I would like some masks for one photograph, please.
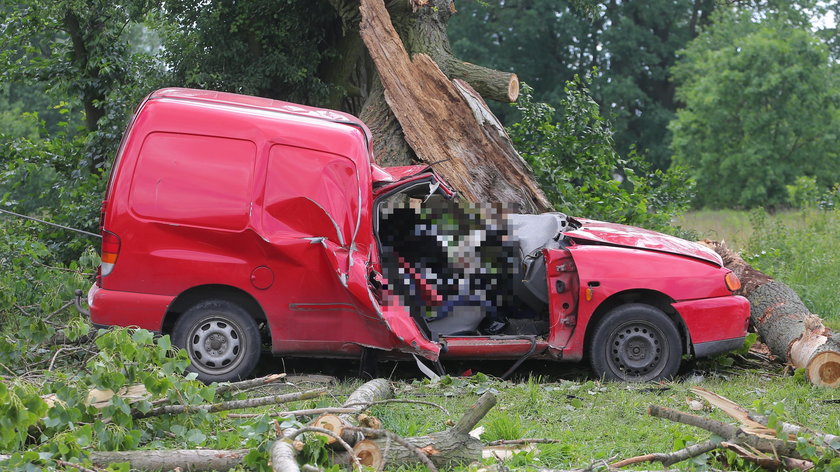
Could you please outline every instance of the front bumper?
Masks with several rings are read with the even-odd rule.
[[[702,343],[696,343],[693,345],[694,349],[694,354],[696,358],[709,357],[721,354],[741,348],[744,345],[745,337],[741,337],[731,339],[715,341],[711,341]]]
[[[161,331],[164,317],[174,297],[139,293],[108,290],[93,284],[88,293],[87,300],[90,311],[91,322],[96,326],[131,326],[158,332]]]

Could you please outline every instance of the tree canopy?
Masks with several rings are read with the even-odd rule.
[[[675,162],[691,167],[698,186],[698,204],[716,207],[778,206],[787,202],[786,186],[800,176],[813,176],[826,188],[840,180],[840,171],[837,167],[839,136],[837,64],[830,61],[827,47],[806,27],[801,27],[804,20],[796,11],[776,11],[760,19],[750,10],[725,10],[716,15],[714,23],[682,52],[682,58],[673,70],[679,85],[677,96],[685,105],[671,125],[674,136],[673,146]]]

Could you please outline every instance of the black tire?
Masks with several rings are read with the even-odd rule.
[[[607,380],[634,382],[646,382],[672,378],[679,370],[682,353],[682,342],[676,326],[664,312],[649,305],[634,303],[619,306],[608,312],[597,325],[589,345],[589,358],[592,369],[596,375]]]
[[[233,381],[245,378],[251,374],[257,365],[261,351],[261,338],[257,323],[247,311],[235,303],[226,300],[214,299],[200,302],[189,309],[177,320],[173,329],[172,338],[175,345],[187,351],[191,364],[186,371],[198,373],[198,379],[206,383]]]

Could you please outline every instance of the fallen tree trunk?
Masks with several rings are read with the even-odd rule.
[[[333,432],[339,437],[352,446],[362,439],[362,434],[352,429],[356,424],[356,417],[373,402],[393,398],[393,390],[390,383],[387,379],[373,379],[356,389],[347,399],[341,408],[351,408],[350,412],[339,414],[323,414],[311,422],[312,426],[320,427]],[[327,436],[327,444],[336,445],[336,438]]]
[[[452,428],[440,432],[418,437],[404,438],[410,447],[397,441],[392,437],[383,432],[377,437],[358,442],[354,448],[354,452],[361,463],[379,470],[386,464],[394,466],[423,464],[418,457],[417,448],[425,454],[436,467],[451,467],[458,464],[465,464],[481,459],[483,445],[481,441],[468,434],[496,403],[496,397],[488,392],[481,396],[477,401],[460,419]],[[367,435],[374,435],[376,430],[365,428],[358,428]]]
[[[741,281],[743,287],[735,293],[745,296],[751,303],[751,321],[763,341],[770,349],[773,354],[797,368],[804,368],[807,379],[816,386],[837,387],[840,383],[840,341],[823,323],[820,317],[810,312],[795,291],[785,284],[775,280],[752,267],[723,242],[706,241],[707,245],[716,251],[723,259],[724,265],[735,273]]]
[[[473,202],[490,200],[513,205],[515,211],[533,213],[550,210],[550,204],[533,177],[529,167],[513,147],[503,127],[489,110],[477,92],[465,82],[453,83],[428,54],[416,54],[410,58],[382,0],[360,0],[361,19],[360,28],[361,35],[379,74],[387,104],[398,120],[406,141],[421,162],[431,165],[467,200]],[[422,2],[416,2],[416,9],[429,8]]]
[[[223,471],[231,469],[240,464],[242,460],[249,450],[138,450],[136,451],[102,452],[92,452],[89,456],[95,467],[107,468],[110,464],[128,462],[132,470],[152,471],[161,470],[171,470],[178,469],[186,471]]]

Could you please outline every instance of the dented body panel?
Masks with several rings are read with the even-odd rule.
[[[102,230],[117,251],[88,294],[92,322],[98,325],[134,326],[167,333],[180,315],[195,302],[212,297],[234,300],[268,328],[273,353],[358,358],[366,347],[389,352],[390,357],[414,353],[427,359],[450,358],[514,359],[526,356],[579,361],[584,355],[589,328],[617,299],[658,303],[683,330],[686,344],[704,343],[706,355],[720,342],[744,337],[749,308],[745,299],[733,296],[724,283],[725,270],[717,254],[696,244],[637,228],[588,220],[564,233],[568,245],[543,251],[548,291],[547,332],[529,336],[453,335],[431,340],[421,321],[381,289],[382,262],[377,234],[378,202],[391,195],[412,189],[453,198],[455,193],[426,165],[382,168],[372,163],[369,129],[351,115],[260,98],[185,89],[165,89],[151,94],[138,108],[117,155],[103,205]]]

